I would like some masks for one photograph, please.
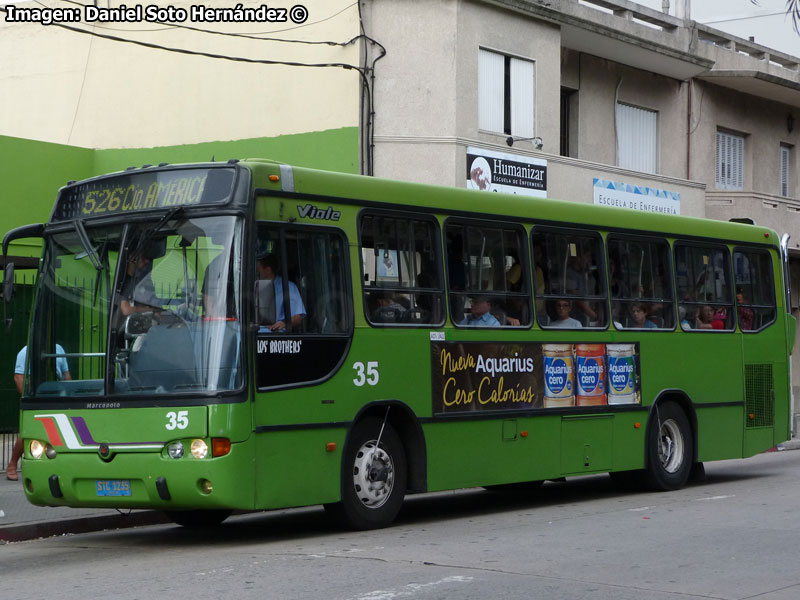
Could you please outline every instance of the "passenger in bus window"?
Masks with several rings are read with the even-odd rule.
[[[754,317],[754,312],[751,308],[744,306],[746,302],[742,288],[737,288],[736,296],[737,302],[737,309],[739,320],[740,328],[744,331],[753,329]]]
[[[484,296],[473,296],[471,300],[470,315],[467,316],[458,324],[464,326],[491,327],[501,327],[501,323],[490,313],[491,303],[488,297]]]
[[[567,294],[578,296],[585,296],[589,294],[595,294],[597,285],[593,275],[588,271],[592,258],[591,251],[587,250],[569,258],[566,273],[566,290]],[[582,321],[585,319],[588,323],[596,322],[599,318],[592,304],[582,299],[577,299],[574,304],[573,317]]]
[[[391,323],[400,322],[407,309],[399,303],[391,293],[386,292],[377,294],[377,306],[372,315],[372,320],[381,323]]]
[[[152,311],[160,307],[151,276],[152,262],[152,256],[148,253],[143,251],[129,258],[126,275],[126,279],[121,296],[120,309],[123,315],[128,316],[136,312]]]
[[[696,312],[691,306],[681,304],[678,309],[679,315],[680,324],[683,329],[692,329],[692,324],[695,322]]]
[[[620,275],[617,269],[617,259],[615,255],[611,254],[609,256],[608,262],[610,289],[612,298],[625,298],[629,297],[629,290],[623,279]]]
[[[720,330],[725,328],[724,320],[720,319],[717,315],[717,311],[710,305],[706,304],[701,306],[696,321],[696,328],[701,329],[711,329]]]
[[[637,302],[632,304],[630,310],[632,319],[631,324],[631,328],[657,328],[657,325],[652,321],[647,318],[647,308],[644,303]]]
[[[278,260],[274,254],[267,254],[257,258],[257,269],[260,279],[273,280],[273,287],[275,294],[275,323],[261,328],[260,331],[266,329],[270,331],[286,331],[286,321],[283,296],[283,277],[277,274],[278,268]],[[292,330],[300,327],[306,312],[300,293],[295,283],[288,281],[291,317]]]
[[[582,324],[578,320],[571,317],[570,314],[572,307],[571,301],[564,299],[560,299],[555,302],[555,307],[556,319],[550,322],[550,326],[557,328],[582,328]]]

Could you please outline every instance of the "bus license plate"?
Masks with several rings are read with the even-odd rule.
[[[96,484],[97,496],[106,496],[110,497],[115,496],[131,496],[131,491],[130,480],[96,480]]]

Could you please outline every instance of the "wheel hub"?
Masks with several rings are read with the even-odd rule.
[[[658,450],[659,458],[662,466],[667,472],[672,473],[676,472],[680,467],[683,461],[684,445],[680,430],[676,422],[670,419],[661,423]]]
[[[376,446],[374,440],[365,443],[357,452],[353,471],[353,483],[357,496],[363,505],[369,508],[379,508],[390,498],[394,482],[394,466],[390,455]]]

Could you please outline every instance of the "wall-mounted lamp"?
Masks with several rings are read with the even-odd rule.
[[[787,129],[789,133],[793,133],[792,132],[794,128],[795,120],[792,114],[787,115]]]
[[[543,141],[541,137],[523,138],[516,138],[510,135],[506,140],[508,147],[512,147],[515,141],[532,141],[533,145],[535,149],[540,150],[543,148]]]

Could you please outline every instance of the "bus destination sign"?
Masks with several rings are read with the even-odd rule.
[[[90,181],[63,190],[57,201],[51,221],[59,221],[100,216],[129,214],[134,212],[181,206],[216,205],[228,203],[232,194],[235,170],[231,168],[177,169],[134,173]]]

